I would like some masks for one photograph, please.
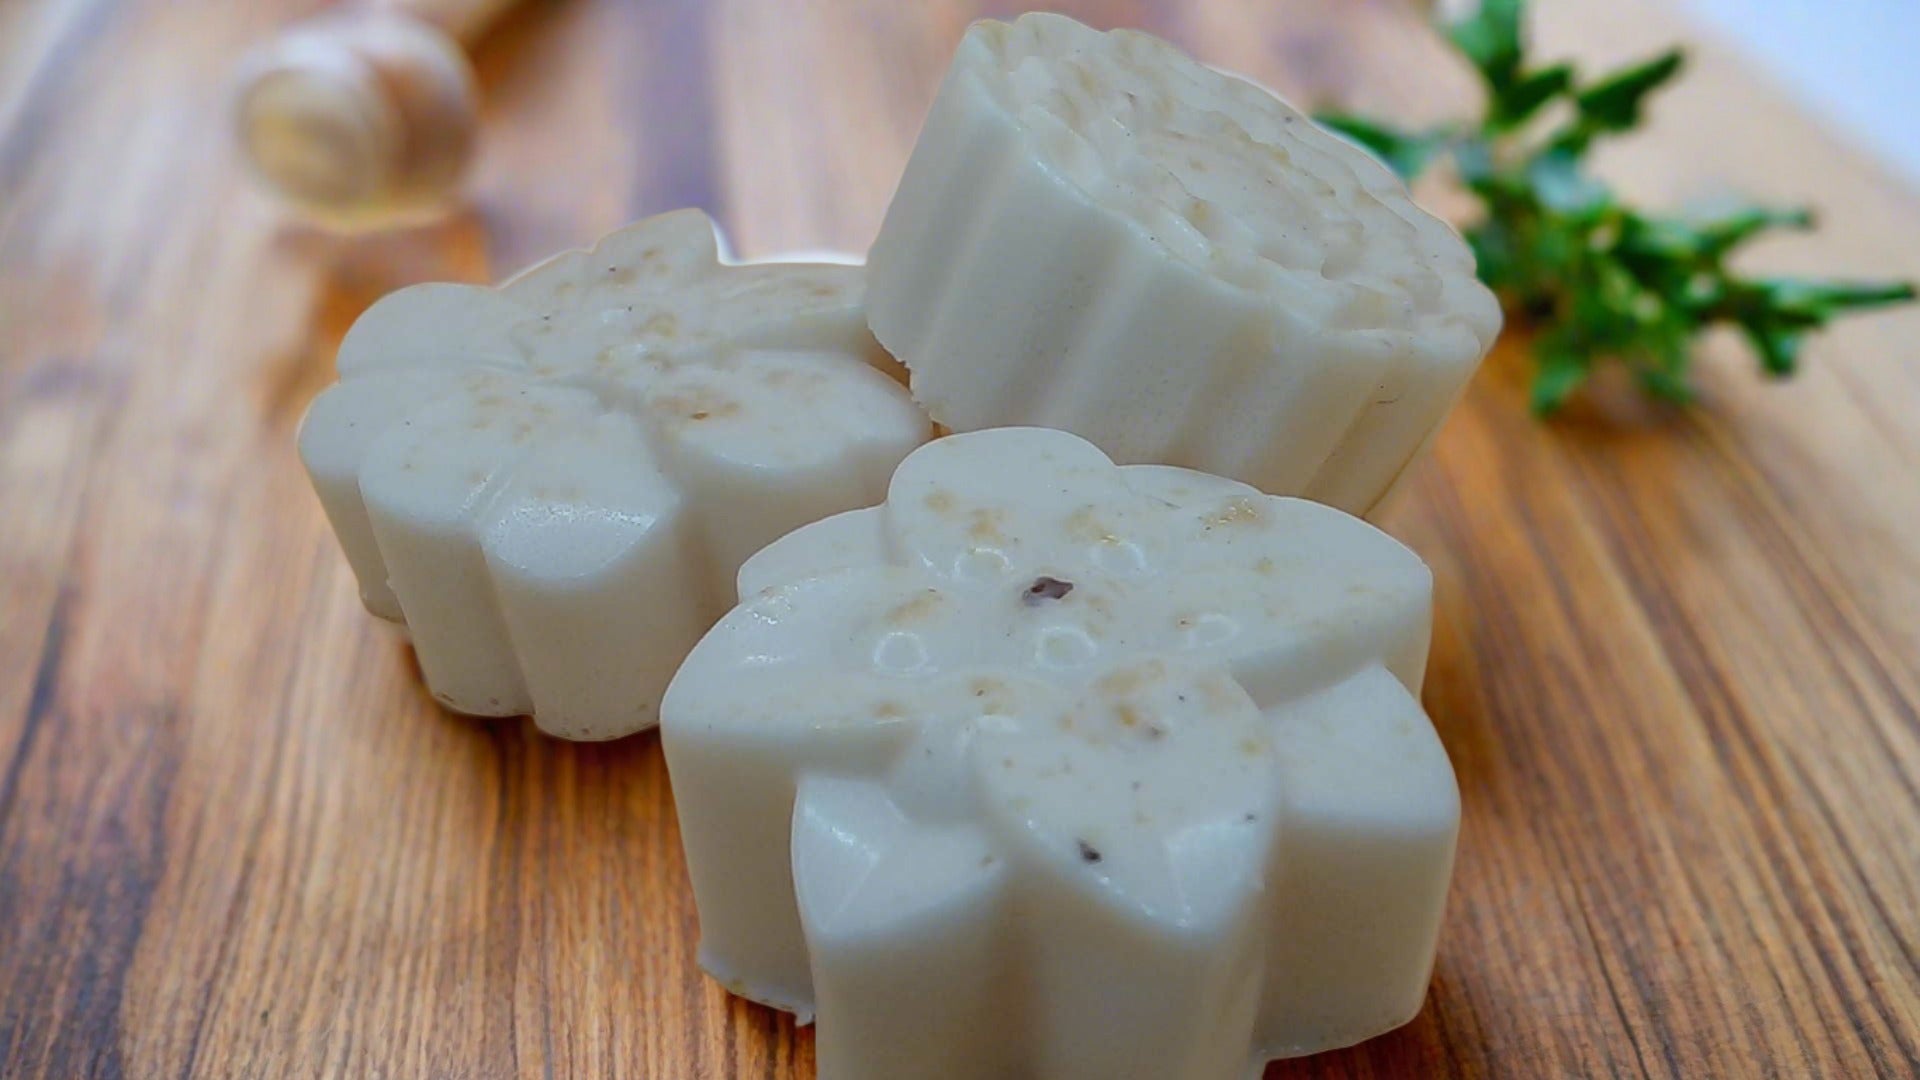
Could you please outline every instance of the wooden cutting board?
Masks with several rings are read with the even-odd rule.
[[[0,6],[0,1074],[9,1077],[810,1077],[813,1041],[783,1016],[729,998],[695,969],[696,929],[657,739],[581,747],[542,740],[522,722],[472,723],[436,711],[392,633],[365,616],[292,452],[292,432],[349,321],[383,290],[425,278],[483,280],[638,216],[691,203],[712,209],[747,253],[868,241],[954,40],[990,3],[593,0],[531,3],[482,50],[491,124],[472,211],[441,227],[351,244],[288,228],[242,180],[224,143],[223,79],[241,49],[310,4],[13,0]],[[1434,564],[1441,613],[1426,702],[1459,770],[1465,817],[1456,882],[1429,1005],[1411,1026],[1356,1049],[1273,1067],[1269,1076],[1913,1076],[1920,1043],[1920,314],[1852,323],[1817,343],[1796,383],[1764,386],[1728,342],[1707,349],[1701,409],[1657,412],[1611,390],[1550,426],[1524,413],[1524,359],[1510,346],[1493,357],[1388,526]],[[1666,201],[1741,189],[1820,207],[1824,231],[1764,253],[1777,266],[1920,276],[1920,202],[1717,46],[1700,43],[1695,73],[1658,108],[1656,130],[1608,159],[1626,187]],[[1085,3],[1061,5],[1093,23],[1142,25],[1292,94],[1418,117],[1462,108],[1471,84],[1395,3],[1334,0]],[[1568,0],[1542,5],[1542,41],[1587,58],[1623,59],[1691,33],[1653,0]]]

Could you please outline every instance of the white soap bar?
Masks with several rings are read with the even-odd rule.
[[[1495,298],[1475,279],[1472,253],[1449,227],[1416,207],[1399,181],[1363,151],[1329,134],[1263,89],[1199,64],[1158,39],[1133,31],[1099,33],[1060,15],[1029,14],[1012,23],[977,22],[962,39],[871,251],[870,321],[878,340],[911,369],[914,394],[938,422],[956,430],[1029,423],[1079,432],[1120,461],[1185,465],[1365,514],[1385,495],[1430,438],[1495,337],[1501,320]]]
[[[406,624],[434,697],[456,711],[486,716],[531,713],[542,731],[570,739],[612,739],[655,724],[660,696],[685,652],[733,602],[734,574],[750,553],[799,525],[880,499],[895,465],[930,433],[927,418],[875,364],[888,362],[865,327],[862,269],[835,265],[722,265],[713,224],[697,210],[652,217],[606,238],[593,250],[559,255],[495,289],[455,284],[415,285],[380,300],[353,325],[338,353],[339,383],[316,398],[300,430],[300,453],[372,613]]]
[[[817,1020],[822,1078],[1009,1077],[1178,1080],[1235,1077],[1267,1060],[1351,1044],[1407,1022],[1423,1001],[1453,859],[1459,800],[1449,760],[1417,701],[1430,635],[1430,573],[1413,553],[1361,521],[1311,501],[1267,496],[1234,482],[1167,466],[1117,467],[1093,445],[1065,432],[1018,427],[945,437],[912,453],[893,477],[885,504],[817,522],[771,545],[741,568],[742,603],[695,647],[664,699],[662,732],[702,929],[701,963],[733,992]]]

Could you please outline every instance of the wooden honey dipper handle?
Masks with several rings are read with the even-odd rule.
[[[451,203],[471,161],[477,133],[478,90],[462,42],[472,40],[514,0],[389,0],[383,3],[337,9],[296,24],[244,59],[235,93],[234,120],[239,145],[256,174],[286,200],[322,224],[348,229],[390,226],[437,216]]]

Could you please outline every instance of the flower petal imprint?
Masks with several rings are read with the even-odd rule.
[[[694,648],[664,699],[661,727],[702,927],[701,963],[737,993],[817,1020],[822,1076],[1238,1077],[1260,1061],[1346,1045],[1407,1022],[1424,996],[1453,858],[1459,803],[1450,762],[1417,700],[1430,636],[1430,573],[1414,554],[1365,523],[1315,502],[1267,496],[1235,482],[1165,466],[1118,467],[1082,438],[1049,429],[996,429],[932,441],[902,462],[883,505],[826,519],[774,543],[741,568],[741,603]]]

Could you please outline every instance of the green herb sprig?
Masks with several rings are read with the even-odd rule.
[[[1705,219],[1655,215],[1626,205],[1584,166],[1584,156],[1597,141],[1635,129],[1650,95],[1680,74],[1686,58],[1678,47],[1587,82],[1567,62],[1535,67],[1525,55],[1522,0],[1485,0],[1475,13],[1441,29],[1478,72],[1488,92],[1485,113],[1478,121],[1413,132],[1349,114],[1323,114],[1317,119],[1373,151],[1409,182],[1448,157],[1484,211],[1465,234],[1477,258],[1479,275],[1517,316],[1537,324],[1532,408],[1543,416],[1563,406],[1605,360],[1626,364],[1647,394],[1682,403],[1694,396],[1688,373],[1694,337],[1715,325],[1732,325],[1749,341],[1768,377],[1793,375],[1805,337],[1840,314],[1911,301],[1917,296],[1913,284],[1745,276],[1728,267],[1730,255],[1768,230],[1811,228],[1810,211],[1745,206]]]

